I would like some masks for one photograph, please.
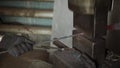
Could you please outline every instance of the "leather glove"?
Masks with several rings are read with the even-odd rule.
[[[9,54],[13,56],[17,56],[21,55],[26,52],[33,50],[33,48],[34,42],[23,36],[21,36],[13,34],[8,34],[10,35],[4,35],[4,36],[0,43],[0,48],[7,50]]]

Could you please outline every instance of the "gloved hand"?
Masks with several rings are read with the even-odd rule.
[[[8,53],[14,56],[18,56],[26,52],[33,50],[33,48],[34,42],[23,36],[21,36],[13,34],[8,34],[10,35],[4,35],[4,36],[0,43],[0,48],[2,48],[8,51]]]

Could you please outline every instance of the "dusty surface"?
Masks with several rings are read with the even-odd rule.
[[[48,53],[44,50],[35,50],[31,52],[29,52],[19,57],[14,57],[7,54],[0,55],[0,68],[50,68],[53,66],[47,62],[45,61],[48,61]]]
[[[40,61],[33,61],[31,65],[30,64],[29,68],[52,68],[52,65],[48,63],[47,63],[44,61],[38,60]]]

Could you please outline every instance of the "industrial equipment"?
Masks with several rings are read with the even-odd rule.
[[[68,8],[70,10],[73,12],[73,22],[72,25],[70,21],[68,24],[68,21],[64,19],[66,18],[59,17],[59,15],[53,16],[55,14],[52,14],[52,10],[43,10],[45,11],[38,10],[34,11],[29,9],[24,9],[18,12],[14,13],[10,13],[7,11],[5,11],[9,9],[8,8],[0,10],[0,12],[4,12],[5,15],[22,16],[27,17],[44,18],[51,19],[51,17],[57,17],[59,18],[54,18],[55,20],[54,22],[57,24],[53,24],[55,28],[59,27],[62,31],[55,31],[56,29],[53,30],[53,32],[56,32],[56,34],[54,34],[50,31],[52,31],[48,25],[46,28],[45,24],[41,27],[37,26],[33,26],[13,25],[8,25],[4,24],[0,25],[0,31],[5,32],[25,33],[26,34],[41,34],[50,35],[52,34],[56,36],[56,37],[52,37],[52,39],[47,41],[41,42],[43,43],[39,42],[42,44],[46,43],[51,42],[57,46],[52,48],[54,48],[57,50],[51,54],[50,55],[50,60],[54,66],[56,68],[120,68],[120,41],[119,43],[120,37],[120,29],[119,31],[120,25],[119,27],[120,23],[120,0],[67,0],[67,1],[64,0],[66,2],[68,1]],[[72,48],[71,48],[59,40],[68,38],[72,37]],[[68,30],[68,33],[67,32],[65,33],[64,31],[67,31],[66,27],[68,27],[72,28]],[[62,6],[62,2],[58,3],[55,3],[60,7],[61,4]],[[60,13],[60,11],[55,13],[57,14],[64,15],[64,13]],[[68,40],[70,41],[65,41],[69,44],[70,43],[71,45],[71,39]],[[57,36],[65,34],[66,36],[57,37]],[[12,10],[17,11],[15,8],[9,11],[14,11]],[[68,35],[66,34],[71,33],[72,30],[72,35]],[[66,23],[69,26],[63,27],[65,26]],[[58,24],[55,22],[59,22],[57,21],[61,22]],[[64,17],[68,17],[66,14]],[[59,10],[62,9],[62,8],[58,8]],[[50,49],[51,46],[47,48]],[[53,0],[47,0],[50,1],[50,2]],[[68,14],[72,14],[71,12]],[[67,13],[67,10],[63,10],[66,11]],[[68,18],[71,19],[71,18],[72,17]],[[60,26],[63,25],[65,25],[64,26]],[[72,16],[72,15],[68,15],[71,16]],[[72,26],[73,23],[73,28]],[[61,20],[62,18],[62,22]]]
[[[73,37],[73,48],[80,52],[81,52],[81,56],[83,54],[89,57],[85,60],[86,62],[84,63],[87,63],[87,60],[91,60],[93,62],[88,62],[96,65],[92,67],[88,64],[86,64],[84,65],[89,67],[82,67],[81,65],[81,68],[114,68],[118,68],[120,67],[119,62],[120,57],[119,56],[120,52],[119,41],[120,37],[119,32],[119,11],[120,13],[119,8],[120,1],[118,0],[68,0],[69,5],[69,9],[73,11],[74,15],[74,22],[73,22],[75,30],[73,30],[73,35],[75,34],[82,33],[80,32],[84,33],[84,36],[77,36]],[[70,63],[74,62],[78,63],[76,62],[83,63],[76,60],[76,61],[66,62],[71,59],[69,58],[64,61],[60,61],[58,64],[60,63],[62,63],[67,65],[63,67],[66,68],[70,66],[66,63],[71,64],[71,67],[74,68],[74,67],[75,66]],[[62,54],[62,52],[58,53],[60,54],[59,57],[57,53],[56,52],[55,56],[57,60],[65,60],[62,56],[62,55],[66,56],[71,54],[66,53],[64,50]],[[56,45],[60,45],[62,44],[58,44]],[[73,53],[71,52],[70,52],[68,53]],[[80,66],[77,67],[80,68]],[[55,63],[56,64],[57,66],[57,63]],[[66,55],[64,54],[68,54]],[[60,58],[61,55],[61,59]],[[77,68],[76,66],[75,68]],[[82,61],[82,58],[81,59]]]

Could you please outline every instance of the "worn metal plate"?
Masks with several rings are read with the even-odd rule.
[[[92,57],[93,56],[94,46],[94,42],[91,41],[82,36],[77,36],[73,38],[73,43],[74,45],[73,46],[74,48],[87,54]],[[76,33],[76,31],[73,32]]]
[[[53,54],[52,59],[53,63],[55,68],[95,68],[94,63],[95,62],[91,62],[93,61],[89,59],[90,58],[85,57],[85,54],[83,58],[83,56],[84,55],[79,52],[73,49],[66,49],[62,51],[57,51]]]
[[[96,0],[69,0],[69,8],[75,12],[82,14],[94,14],[94,1]]]
[[[85,33],[87,36],[92,38],[93,37],[93,33],[94,23],[94,16],[92,15],[82,15],[78,13],[74,13],[74,27],[75,27],[77,31]]]
[[[72,50],[66,50],[64,51],[57,51],[53,54],[52,59],[53,63],[55,68],[78,68],[82,67],[80,61],[79,63],[79,59],[80,55],[79,52],[76,52]]]
[[[112,31],[111,29],[108,33],[107,44],[107,48],[115,53],[119,54],[120,56],[120,29],[119,31],[120,25],[119,27],[120,21],[120,7],[119,9],[120,4],[120,0],[113,0],[113,7],[112,8],[110,21],[110,25],[113,25],[114,27]],[[115,29],[116,28],[118,29]]]

